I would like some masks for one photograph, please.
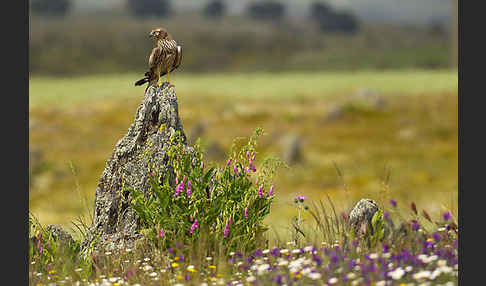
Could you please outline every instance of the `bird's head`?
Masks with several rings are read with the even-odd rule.
[[[163,28],[153,28],[150,33],[149,36],[149,37],[154,39],[156,40],[160,39],[164,39],[168,36],[168,32]]]

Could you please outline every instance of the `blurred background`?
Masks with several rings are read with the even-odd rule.
[[[215,165],[224,162],[233,138],[250,135],[257,126],[263,127],[267,135],[260,140],[257,163],[269,155],[281,157],[290,167],[280,171],[274,182],[277,198],[267,222],[278,231],[283,230],[296,211],[291,204],[295,195],[306,195],[313,203],[330,197],[338,209],[346,211],[362,197],[371,198],[386,206],[391,198],[398,200],[399,206],[406,208],[412,201],[435,216],[446,209],[457,215],[458,132],[457,127],[457,0],[328,0],[280,0],[31,0],[30,4],[29,195],[30,210],[43,224],[58,223],[67,227],[81,215],[87,222],[92,214],[95,189],[105,165],[117,141],[125,135],[143,96],[144,87],[135,87],[133,83],[144,75],[152,43],[147,36],[153,27],[164,26],[184,50],[183,65],[170,77],[177,90],[182,123],[191,144],[199,136],[206,149],[206,160]]]

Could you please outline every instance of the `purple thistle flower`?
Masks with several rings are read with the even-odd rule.
[[[197,227],[198,229],[198,222],[196,218],[195,221],[191,227],[190,231],[191,235]]]
[[[275,193],[273,193],[274,189],[274,185],[273,184],[270,188],[268,195],[271,196]]]
[[[393,199],[392,199],[389,201],[391,205],[395,208],[397,207],[397,201]]]
[[[245,218],[248,218],[248,207],[246,207],[244,211],[244,214]]]
[[[443,218],[445,221],[449,221],[447,220],[451,219],[451,215],[450,212],[446,212],[443,214]]]
[[[296,200],[301,202],[301,203],[305,201],[306,200],[308,199],[304,196],[299,195],[299,196],[296,197]]]

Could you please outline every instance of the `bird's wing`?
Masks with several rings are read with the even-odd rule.
[[[151,54],[150,54],[148,63],[149,67],[151,70],[155,70],[157,66],[160,62],[162,58],[163,54],[163,51],[161,47],[157,46],[158,47],[154,47]]]
[[[173,66],[171,70],[172,71],[176,69],[180,66],[182,59],[182,47],[178,45],[176,49],[176,55],[175,60]]]

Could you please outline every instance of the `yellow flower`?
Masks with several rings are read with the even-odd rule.
[[[173,259],[176,261],[180,260],[179,259],[179,257],[177,256]]]
[[[180,273],[177,277],[179,279],[183,279],[183,277]]]
[[[179,264],[175,262],[171,264],[173,268],[175,268],[179,266]]]
[[[406,286],[406,284],[404,283],[402,283],[398,286]]]
[[[44,284],[40,283],[37,283],[36,286],[42,286]]]
[[[216,266],[214,265],[209,265],[208,267],[212,269],[216,269]]]
[[[297,273],[295,277],[300,279],[302,276],[301,272],[300,274],[299,272],[298,275]]]
[[[48,270],[48,274],[55,274],[56,272],[57,271],[53,269],[49,271]]]
[[[118,286],[121,285],[116,282],[111,285],[113,286]]]
[[[196,272],[197,272],[197,270],[193,268],[189,268],[188,271],[193,273]]]
[[[429,238],[425,241],[429,242],[433,242],[435,240],[431,238]]]

